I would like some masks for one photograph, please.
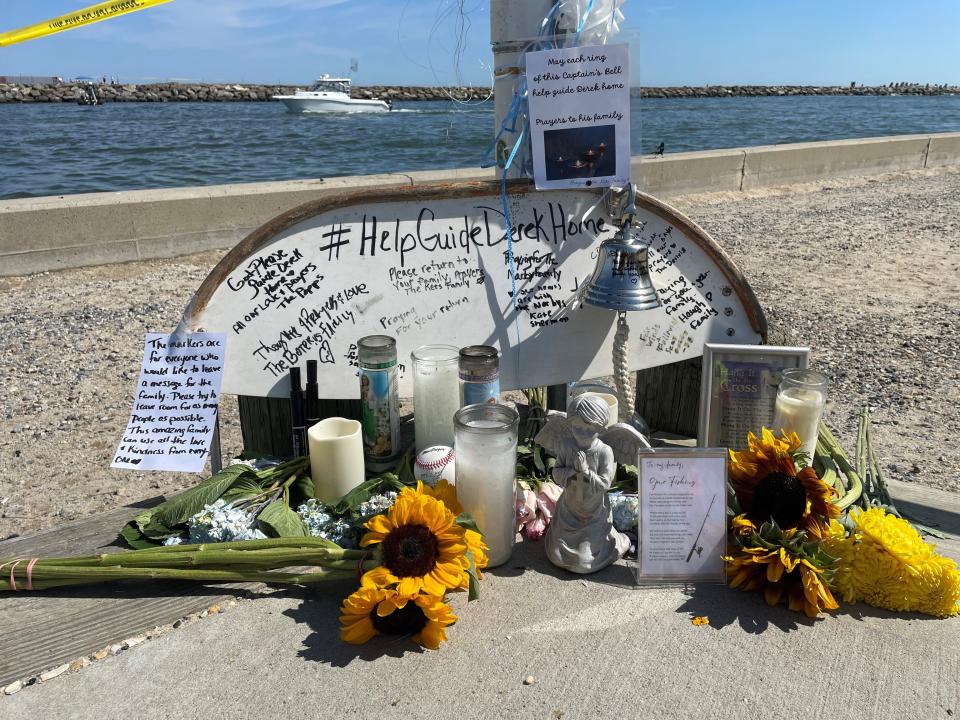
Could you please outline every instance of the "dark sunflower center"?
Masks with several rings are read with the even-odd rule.
[[[381,633],[387,635],[405,635],[418,633],[426,626],[427,618],[414,601],[410,601],[402,608],[398,608],[392,613],[384,617],[378,616],[376,610],[372,611],[370,615],[374,628]]]
[[[754,490],[753,506],[751,514],[761,523],[773,518],[781,528],[792,528],[801,519],[806,507],[806,496],[803,486],[798,479],[779,472],[770,474],[758,483]]]
[[[438,544],[436,536],[424,525],[407,525],[395,529],[388,534],[382,544],[384,563],[389,570],[399,577],[422,576],[434,569],[438,555]]]

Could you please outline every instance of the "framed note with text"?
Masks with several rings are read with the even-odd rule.
[[[637,583],[723,582],[725,578],[723,556],[726,549],[726,451],[722,449],[701,449],[672,448],[640,451],[637,465],[639,498]]]
[[[776,398],[782,371],[788,368],[807,368],[809,348],[759,345],[733,345],[706,343],[704,347],[698,437],[698,447],[722,447],[737,450],[746,449],[748,432],[759,435],[763,426],[769,427],[773,421]]]

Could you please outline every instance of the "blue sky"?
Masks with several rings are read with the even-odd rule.
[[[169,4],[48,37],[0,49],[0,74],[75,75],[115,75],[130,81],[174,78],[211,81],[304,83],[323,72],[346,72],[351,57],[360,60],[360,84],[489,84],[488,0],[463,0],[469,27],[460,64],[455,63],[458,0],[175,0]],[[872,0],[688,0],[684,2],[625,0],[626,30],[622,35],[632,46],[634,84],[657,85],[745,84],[881,84],[900,81],[960,84],[960,0]],[[92,4],[94,0],[1,0],[0,31],[14,29]]]

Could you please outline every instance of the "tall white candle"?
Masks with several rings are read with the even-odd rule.
[[[510,428],[501,420],[470,417],[469,411],[478,408],[501,408],[516,415],[512,409],[496,405],[481,406],[473,405],[462,410],[458,417],[464,419],[457,424],[456,441],[456,484],[457,496],[465,511],[472,516],[483,535],[488,549],[489,567],[504,564],[511,555],[516,532],[515,517],[515,491],[517,424],[514,419]]]
[[[356,420],[333,417],[324,419],[309,428],[307,432],[311,471],[315,496],[324,503],[334,504],[355,487],[363,483],[365,479],[363,448],[360,423]]]
[[[417,453],[430,446],[440,445],[452,447],[454,443],[454,415],[460,407],[459,396],[458,357],[459,349],[452,346],[432,345],[419,348],[412,353],[413,368],[415,439]]]
[[[796,432],[802,443],[801,450],[809,455],[811,461],[816,448],[820,420],[825,403],[825,394],[815,390],[793,387],[780,389],[776,399],[774,423],[774,431]]]

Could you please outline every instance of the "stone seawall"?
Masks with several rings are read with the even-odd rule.
[[[159,83],[155,84],[98,84],[92,85],[103,102],[242,102],[269,101],[273,95],[292,93],[296,88],[292,86],[264,85]],[[814,95],[827,96],[852,95],[931,95],[960,94],[959,86],[894,83],[884,86],[729,86],[632,88],[632,95],[659,98],[675,97],[794,96]],[[482,87],[360,86],[353,88],[353,97],[366,98],[376,97],[394,101],[411,101],[455,99],[477,101],[491,97],[491,89]],[[21,84],[0,83],[0,103],[51,103],[76,102],[83,93],[83,85],[71,83],[25,85]]]

